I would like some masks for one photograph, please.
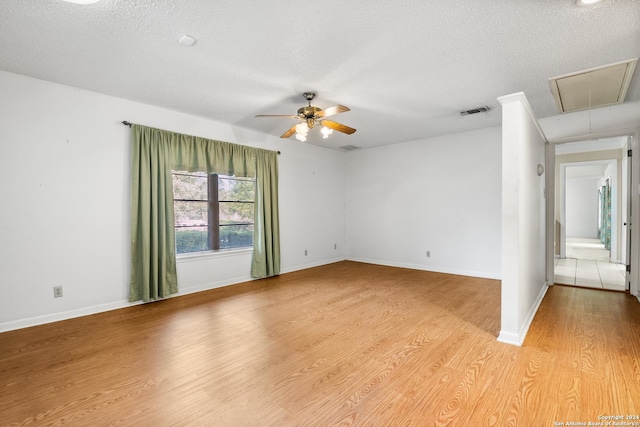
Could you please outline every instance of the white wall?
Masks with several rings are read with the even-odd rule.
[[[7,330],[127,306],[129,274],[129,208],[130,130],[119,122],[124,120],[183,133],[279,151],[282,268],[285,272],[344,259],[344,153],[301,143],[296,143],[185,114],[0,71],[0,140],[3,164],[0,170],[0,193],[3,197],[0,221],[0,331]],[[250,253],[241,252],[222,256],[189,258],[178,263],[178,278],[182,294],[250,279]],[[52,287],[63,285],[64,297],[54,299]]]
[[[507,343],[521,345],[547,288],[546,279],[546,227],[545,176],[537,174],[538,164],[545,165],[545,139],[538,125],[524,94],[519,93],[499,98],[503,110],[502,127],[502,254],[501,330],[498,340]]]
[[[549,142],[554,143],[571,142],[582,140],[591,140],[598,137],[609,137],[635,133],[640,127],[640,102],[632,102],[622,104],[552,116],[540,119],[539,123]]]
[[[576,177],[576,178],[566,178],[566,233],[567,237],[591,238],[597,238],[598,222],[598,184],[599,178],[594,178]]]
[[[347,204],[346,208],[347,258],[351,260],[472,276],[494,278],[500,278],[501,236],[501,135],[499,127],[374,148],[352,151],[347,154],[346,168]],[[431,258],[426,258],[426,251],[431,251]]]

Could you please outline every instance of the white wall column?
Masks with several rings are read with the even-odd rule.
[[[544,169],[546,139],[523,92],[498,98],[503,110],[502,127],[502,294],[501,329],[498,340],[509,344],[522,345],[528,329],[548,287],[546,277],[546,232],[545,172],[539,169],[540,164]]]

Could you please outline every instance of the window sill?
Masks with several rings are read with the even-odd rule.
[[[196,261],[207,259],[212,259],[224,257],[244,255],[245,254],[251,254],[253,251],[253,247],[248,247],[242,248],[225,249],[213,251],[208,251],[193,253],[184,254],[180,254],[176,255],[176,262],[178,263]]]

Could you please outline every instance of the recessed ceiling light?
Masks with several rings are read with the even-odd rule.
[[[62,0],[69,3],[80,4],[84,5],[97,3],[97,2],[101,0]]]
[[[192,46],[194,45],[196,41],[194,38],[187,35],[183,35],[179,40],[178,42],[183,45],[186,46]]]
[[[576,4],[579,6],[590,6],[600,2],[601,0],[576,0]]]

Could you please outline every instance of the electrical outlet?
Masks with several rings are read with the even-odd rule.
[[[337,249],[337,245],[338,244],[334,243],[334,250]]]
[[[54,286],[53,289],[54,294],[54,298],[58,298],[63,296],[63,287],[61,286]]]
[[[307,251],[305,248],[304,255],[307,256]]]
[[[431,257],[431,253],[430,251],[426,251],[426,257],[429,258]]]

